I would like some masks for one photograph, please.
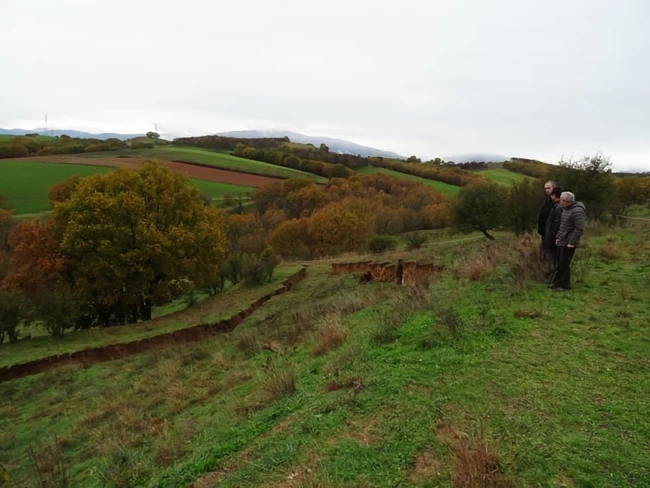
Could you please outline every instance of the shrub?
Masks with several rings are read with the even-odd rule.
[[[607,242],[600,247],[599,251],[599,255],[606,260],[611,261],[617,260],[621,258],[623,254],[623,252],[619,245],[613,242]]]
[[[7,336],[10,343],[14,343],[18,341],[17,328],[21,321],[25,318],[26,312],[26,302],[20,294],[12,291],[0,289],[0,345],[4,342],[5,336]]]
[[[397,247],[399,241],[395,237],[388,235],[375,235],[369,242],[369,248],[371,252],[376,253],[381,253],[393,250]]]
[[[427,236],[416,231],[406,235],[407,245],[408,250],[412,250],[419,249],[425,244],[427,240]]]
[[[132,142],[130,146],[131,149],[150,149],[154,148],[154,143],[152,142]]]
[[[60,286],[58,289],[48,290],[38,297],[35,301],[35,309],[37,317],[41,320],[48,333],[55,337],[62,337],[66,331],[74,328],[82,317],[82,304],[76,294],[71,290]]]

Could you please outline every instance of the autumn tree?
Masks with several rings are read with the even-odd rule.
[[[294,219],[283,222],[271,232],[269,240],[274,251],[279,255],[286,258],[308,258],[310,253],[308,242],[308,219],[305,218],[301,219]]]
[[[365,247],[374,231],[375,223],[370,213],[363,214],[360,208],[354,208],[354,201],[347,200],[340,202],[332,203],[315,212],[310,218],[308,224],[309,237],[316,255],[332,255],[350,251],[356,251]]]
[[[69,200],[73,193],[76,189],[82,179],[80,176],[73,176],[52,186],[49,191],[48,198],[52,207],[54,207],[56,203],[60,203]]]
[[[56,206],[52,221],[76,289],[83,290],[102,311],[105,323],[111,322],[106,310],[121,311],[126,308],[131,319],[151,320],[152,304],[167,301],[210,279],[217,271],[225,258],[227,245],[225,214],[221,210],[204,206],[198,190],[191,185],[187,177],[175,174],[163,166],[155,163],[146,163],[140,170],[117,169],[109,173],[90,176],[83,179],[70,199]]]
[[[504,202],[507,190],[494,183],[485,182],[462,188],[453,211],[453,225],[461,231],[481,231],[490,241],[495,238],[488,232],[498,227],[503,223],[506,210]]]
[[[64,279],[63,275],[65,264],[64,258],[59,249],[59,243],[50,224],[37,219],[19,222],[11,231],[7,239],[9,251],[9,267],[4,282],[7,286],[20,290],[28,297],[33,298],[39,295],[45,290],[60,283]]]

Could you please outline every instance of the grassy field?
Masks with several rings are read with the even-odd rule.
[[[485,170],[477,171],[478,174],[499,184],[507,186],[511,186],[516,183],[520,181],[533,179],[523,174],[513,172],[505,169],[489,169]]]
[[[40,135],[38,136],[32,136],[28,138],[29,140],[44,141],[53,140],[54,138],[50,136]],[[10,141],[12,139],[19,137],[24,137],[26,136],[4,135],[0,135],[0,142]]]
[[[593,228],[576,258],[574,292],[559,295],[533,280],[520,250],[535,253],[535,240],[524,243],[503,235],[494,243],[473,239],[436,244],[414,253],[402,251],[381,259],[431,259],[448,267],[426,291],[412,291],[391,283],[358,284],[358,276],[331,276],[329,262],[311,263],[306,280],[287,293],[274,298],[232,333],[196,343],[85,368],[72,367],[0,384],[0,464],[16,486],[30,486],[36,479],[35,463],[45,478],[59,480],[64,470],[71,486],[211,486],[602,486],[650,486],[650,380],[648,311],[650,300],[650,245],[647,234],[617,230],[609,234]],[[190,310],[172,316],[181,321]]]
[[[48,195],[49,187],[74,175],[81,176],[108,172],[112,168],[67,164],[55,164],[27,161],[14,161],[0,160],[0,193],[6,196],[10,205],[15,208],[17,215],[26,214],[36,214],[50,210]],[[210,196],[217,201],[223,198],[225,194],[249,193],[255,190],[251,187],[192,179],[192,183],[198,187],[202,193]]]
[[[441,191],[450,195],[455,196],[460,192],[460,187],[452,185],[442,182],[423,178],[416,176],[398,172],[393,170],[371,166],[367,166],[357,170],[358,173],[365,174],[381,173],[398,178],[414,181],[431,186],[437,190]]]
[[[150,158],[155,158],[193,162],[210,165],[223,169],[264,175],[274,177],[306,177],[322,182],[326,182],[324,178],[308,173],[263,162],[250,160],[233,156],[227,153],[192,147],[166,146],[160,146],[152,149],[127,150],[95,153],[83,153],[84,157],[98,157],[127,155]]]

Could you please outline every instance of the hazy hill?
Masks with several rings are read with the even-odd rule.
[[[501,162],[509,160],[511,158],[501,155],[485,153],[466,153],[468,154],[463,154],[444,157],[444,161],[452,161],[456,163],[479,162],[484,162],[488,163],[493,162]]]
[[[221,136],[240,138],[269,138],[288,137],[292,142],[306,144],[312,144],[317,147],[322,143],[326,144],[329,148],[331,152],[364,156],[372,156],[390,158],[402,158],[404,157],[396,153],[357,144],[353,142],[339,139],[322,136],[309,136],[291,131],[279,130],[244,130],[236,131],[224,132],[217,134]]]
[[[103,133],[95,134],[82,131],[65,129],[59,130],[51,130],[44,128],[38,128],[29,130],[21,129],[4,129],[0,128],[0,135],[14,135],[19,136],[21,135],[37,133],[41,135],[49,135],[58,136],[65,135],[77,138],[92,138],[102,140],[114,138],[125,140],[137,137],[143,136],[146,134],[131,134],[109,133]]]

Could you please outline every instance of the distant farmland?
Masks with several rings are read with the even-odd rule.
[[[448,184],[443,182],[427,179],[421,177],[398,172],[393,170],[371,166],[367,166],[357,170],[358,173],[365,174],[381,173],[401,179],[409,180],[424,184],[433,187],[433,188],[449,195],[456,196],[460,191],[460,187]]]
[[[280,178],[303,177],[325,182],[326,178],[321,178],[309,173],[294,169],[286,168],[263,162],[236,157],[224,152],[219,152],[200,148],[172,146],[161,146],[151,149],[124,150],[98,153],[88,153],[79,155],[90,158],[99,157],[116,157],[120,155],[127,155],[136,157],[155,158],[204,164],[223,169]]]
[[[511,186],[516,183],[521,181],[533,179],[529,177],[522,174],[513,172],[505,169],[490,169],[486,170],[480,170],[476,172],[485,178],[506,186]]]
[[[14,207],[17,215],[41,213],[50,210],[48,191],[51,186],[72,176],[84,176],[111,171],[108,167],[74,164],[57,164],[29,161],[0,161],[0,193],[6,196],[10,205]],[[248,193],[254,191],[253,187],[201,180],[191,179],[192,183],[196,185],[202,193],[208,195],[216,200],[221,199],[226,194]]]

